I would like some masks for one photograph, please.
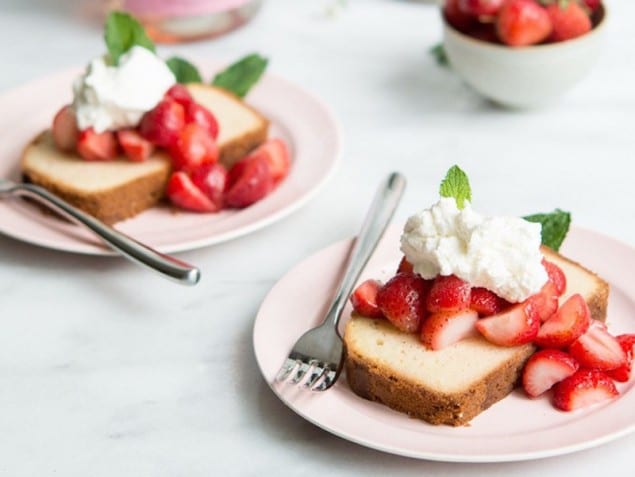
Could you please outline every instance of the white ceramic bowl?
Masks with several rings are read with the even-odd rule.
[[[515,108],[532,108],[547,104],[564,93],[586,76],[597,60],[602,47],[606,21],[606,9],[599,12],[599,20],[593,30],[583,36],[563,42],[515,48],[479,40],[457,31],[444,20],[444,47],[452,67],[467,83],[484,96],[504,106]]]

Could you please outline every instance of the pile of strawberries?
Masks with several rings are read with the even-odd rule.
[[[517,47],[550,42],[558,42],[576,38],[590,31],[593,27],[593,17],[601,5],[601,0],[446,0],[444,11],[446,21],[459,31],[481,40]]]
[[[521,303],[511,304],[487,289],[475,287],[453,275],[426,280],[414,272],[404,256],[395,275],[384,284],[376,280],[366,280],[358,286],[350,297],[355,313],[371,318],[386,319],[401,331],[418,334],[423,345],[430,350],[439,350],[468,337],[480,334],[491,343],[501,346],[514,346],[532,343],[539,349],[526,363],[522,378],[523,386],[528,396],[537,397],[553,387],[553,403],[559,409],[572,410],[615,397],[618,393],[613,380],[626,381],[630,378],[635,348],[635,334],[626,334],[615,337],[609,333],[605,324],[592,318],[587,304],[581,295],[573,294],[559,306],[559,300],[566,290],[566,276],[556,264],[542,260],[549,279],[539,292]]]
[[[91,128],[79,130],[73,108],[67,104],[55,115],[52,126],[52,133],[56,145],[60,150],[78,153],[85,161],[108,161],[117,158],[122,152],[131,162],[143,162],[158,148],[163,148],[169,153],[172,163],[172,174],[167,185],[166,194],[173,204],[188,210],[200,212],[216,212],[226,207],[243,208],[265,197],[288,173],[290,166],[289,154],[285,143],[279,139],[270,139],[236,163],[228,171],[219,161],[219,149],[216,142],[219,131],[218,121],[209,110],[195,101],[183,85],[177,84],[170,88],[155,108],[145,113],[137,127],[97,133]]]

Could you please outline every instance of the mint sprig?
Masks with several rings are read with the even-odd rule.
[[[555,251],[558,251],[568,232],[571,221],[571,213],[556,208],[552,213],[541,213],[525,216],[524,219],[530,222],[540,223],[542,227],[541,231],[542,243]]]
[[[217,74],[212,81],[213,85],[224,89],[233,93],[238,97],[242,98],[246,95],[253,85],[255,85],[265,70],[269,59],[263,57],[256,53],[254,53],[244,57]]]
[[[454,198],[459,209],[463,209],[465,205],[465,201],[471,201],[471,190],[468,178],[465,172],[456,165],[453,165],[448,171],[440,186],[439,193],[441,197]]]
[[[177,82],[182,84],[191,83],[202,83],[202,78],[197,68],[190,62],[182,58],[174,56],[166,60],[166,64],[175,76]]]
[[[118,65],[120,57],[134,46],[141,46],[155,53],[155,46],[151,39],[147,36],[142,25],[130,15],[124,12],[114,11],[109,14],[106,20],[105,26],[104,37],[110,59],[111,64]]]

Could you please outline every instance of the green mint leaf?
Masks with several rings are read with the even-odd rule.
[[[568,232],[571,221],[571,213],[557,209],[551,213],[540,213],[522,217],[528,221],[542,224],[541,236],[542,238],[542,244],[547,246],[555,251],[558,251]]]
[[[448,170],[448,171],[440,186],[439,192],[441,197],[454,198],[459,209],[463,209],[465,205],[465,200],[471,201],[471,190],[468,178],[465,172],[455,165]]]
[[[155,51],[155,46],[151,39],[147,36],[142,25],[129,14],[122,12],[114,11],[106,18],[104,37],[112,65],[118,65],[120,57],[134,46],[141,46],[153,52]]]
[[[177,82],[182,84],[191,83],[202,83],[202,78],[197,68],[193,64],[182,58],[174,56],[170,58],[165,62],[175,76]]]
[[[438,43],[429,49],[429,53],[434,57],[438,65],[445,67],[449,66],[449,60],[445,51],[444,47],[442,43]]]
[[[242,98],[246,95],[253,85],[257,83],[262,74],[265,70],[269,60],[255,53],[246,56],[216,75],[212,80],[212,84],[229,91]]]

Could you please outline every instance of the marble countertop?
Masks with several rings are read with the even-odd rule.
[[[455,464],[415,460],[374,451],[331,435],[291,412],[271,392],[259,373],[252,347],[252,327],[259,305],[275,282],[303,258],[333,242],[355,234],[379,180],[392,170],[400,170],[410,183],[394,222],[398,223],[435,199],[439,180],[450,165],[458,162],[470,175],[477,209],[490,213],[517,215],[560,208],[573,211],[575,225],[596,230],[629,244],[635,244],[633,121],[635,114],[635,39],[632,28],[633,2],[611,1],[606,48],[595,70],[560,101],[544,109],[520,112],[500,109],[481,99],[449,71],[438,67],[427,51],[442,35],[437,11],[425,2],[378,0],[350,1],[333,16],[324,15],[335,0],[308,2],[269,0],[251,24],[218,40],[161,49],[188,57],[229,61],[255,49],[271,57],[271,71],[305,87],[330,106],[340,123],[344,145],[337,173],[304,208],[272,226],[227,243],[178,255],[203,269],[201,284],[187,289],[157,277],[122,259],[79,256],[40,248],[0,236],[0,476],[135,476],[282,475],[305,476],[401,475],[494,476],[597,475],[629,475],[635,434],[574,454],[526,462],[493,464]],[[100,26],[77,13],[77,0],[4,0],[0,6],[0,92],[64,68],[79,65],[103,51]]]

